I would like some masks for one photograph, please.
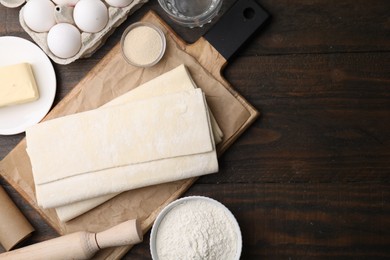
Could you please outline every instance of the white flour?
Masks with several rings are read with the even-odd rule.
[[[168,212],[160,224],[157,233],[156,240],[157,254],[160,260],[181,259],[179,260],[192,259],[202,259],[225,260],[234,259],[236,255],[238,234],[236,234],[233,224],[224,210],[218,207],[213,203],[202,200],[190,200],[178,205]]]

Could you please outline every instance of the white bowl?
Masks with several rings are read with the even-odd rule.
[[[229,219],[235,234],[237,235],[237,248],[235,257],[231,260],[237,260],[240,259],[242,248],[242,237],[240,229],[237,221],[229,209],[219,202],[213,199],[207,197],[199,196],[188,196],[190,197],[185,197],[172,202],[165,207],[159,214],[156,219],[154,223],[151,231],[150,242],[150,249],[153,260],[160,260],[157,254],[156,241],[158,234],[158,230],[160,225],[162,221],[165,217],[173,208],[189,201],[200,200],[211,204],[223,210],[226,215]],[[225,260],[229,260],[231,259],[223,259]]]

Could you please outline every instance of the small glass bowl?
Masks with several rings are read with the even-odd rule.
[[[123,58],[130,64],[134,66],[146,68],[146,67],[150,67],[156,64],[160,61],[164,54],[166,49],[166,38],[162,30],[153,24],[152,23],[144,22],[138,22],[134,23],[128,27],[126,29],[122,35],[121,40],[121,50]],[[156,59],[149,63],[145,64],[140,64],[126,56],[125,51],[125,40],[128,33],[132,30],[138,27],[143,27],[141,26],[145,26],[150,28],[156,31],[160,37],[161,41],[161,49],[159,54],[156,58]],[[146,49],[143,51],[147,51]]]

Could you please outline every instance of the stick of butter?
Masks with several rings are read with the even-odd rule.
[[[24,103],[33,101],[38,99],[39,97],[38,89],[36,83],[30,64],[26,63],[20,63],[18,64],[0,67],[0,107],[5,106]]]

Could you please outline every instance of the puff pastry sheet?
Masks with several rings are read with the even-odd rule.
[[[178,180],[210,173],[218,171],[218,165],[208,111],[204,95],[200,89],[196,89],[151,98],[121,105],[115,105],[47,121],[30,128],[26,131],[27,151],[31,160],[38,204],[45,208],[56,207],[100,196],[160,183]]]
[[[153,97],[197,88],[197,87],[193,81],[191,76],[187,69],[184,65],[181,65],[157,77],[126,93],[112,100],[104,105],[103,107],[125,104],[127,103],[136,101]],[[101,196],[94,198],[69,204],[56,208],[57,215],[60,220],[64,222],[74,218],[88,211],[119,194],[115,193],[109,195]],[[210,117],[210,121],[213,131],[214,140],[216,144],[222,141],[223,134],[211,112],[209,112]]]

